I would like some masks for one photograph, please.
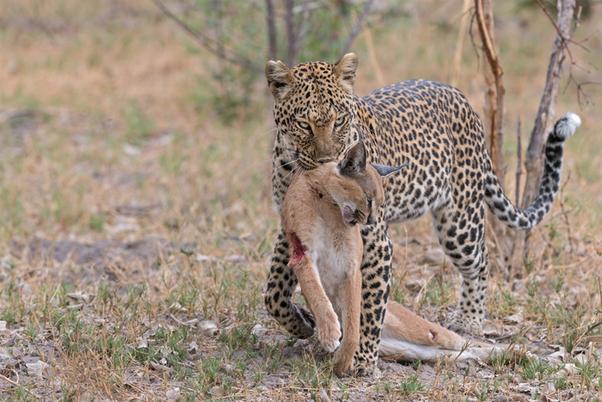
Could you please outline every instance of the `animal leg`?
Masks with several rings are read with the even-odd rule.
[[[360,339],[360,327],[362,279],[359,269],[356,269],[343,283],[338,293],[340,313],[343,327],[343,337],[341,346],[335,355],[334,363],[334,371],[338,376],[342,376],[348,373],[353,368],[354,356],[359,347]]]
[[[448,328],[457,331],[463,331],[478,336],[482,336],[482,321],[484,317],[484,303],[487,285],[488,267],[488,255],[484,238],[485,224],[484,226],[485,214],[484,205],[482,200],[464,206],[460,209],[453,206],[444,207],[434,212],[435,226],[439,241],[443,249],[462,276],[461,296],[457,310],[449,318]]]
[[[267,282],[264,300],[268,313],[276,319],[289,333],[299,338],[308,338],[313,334],[314,330],[315,322],[311,314],[299,305],[293,303],[291,299],[297,284],[297,279],[294,274],[292,268],[288,266],[289,256],[289,248],[285,233],[280,233],[275,243],[273,255],[271,261],[271,266]]]
[[[319,275],[312,262],[305,254],[301,259],[296,259],[292,266],[294,272],[299,282],[303,294],[313,314],[316,321],[317,333],[319,341],[323,348],[329,352],[334,352],[340,344],[341,332],[338,318],[329,299],[325,292],[319,277]]]
[[[376,370],[382,325],[389,293],[390,272],[392,259],[392,244],[387,235],[384,221],[382,214],[378,218],[377,223],[372,226],[363,226],[362,231],[364,246],[363,260],[361,265],[362,285],[362,298],[360,332],[360,347],[356,353],[355,360],[358,375],[372,375]]]

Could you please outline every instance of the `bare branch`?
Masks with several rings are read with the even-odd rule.
[[[578,42],[569,37],[567,37],[559,25],[554,20],[541,0],[536,0],[538,5],[548,18],[555,29],[559,38],[561,38],[561,46],[568,56],[570,61],[569,68],[569,76],[565,90],[572,84],[574,84],[577,92],[577,98],[579,106],[583,106],[584,99],[587,102],[589,98],[582,87],[589,85],[599,85],[599,83],[589,81],[583,82],[579,82],[575,77],[573,73],[573,68],[578,68],[587,73],[591,73],[589,70],[577,64],[573,57],[573,55],[569,44],[572,44],[589,53],[590,49],[584,45],[590,38],[588,37]],[[579,20],[581,9],[579,7],[579,14],[574,18]]]
[[[277,32],[274,7],[273,0],[265,0],[266,10],[266,19],[268,39],[268,58],[274,60],[277,58],[278,51]]]
[[[295,45],[295,39],[294,14],[294,0],[284,0],[284,8],[285,12],[284,16],[287,38],[287,63],[290,67],[296,63],[296,54],[294,53]]]
[[[492,69],[495,76],[501,77],[503,74],[491,35],[491,27],[487,25],[484,7],[483,4],[483,0],[475,0],[475,7],[476,19],[483,45],[484,50],[490,66]],[[489,24],[493,24],[491,20]]]
[[[571,35],[571,25],[574,13],[575,5],[575,0],[563,0],[560,7],[556,26],[558,27],[557,36],[554,42],[548,67],[544,89],[536,117],[534,126],[532,130],[525,160],[525,164],[527,173],[525,188],[523,195],[523,206],[528,205],[534,198],[536,194],[541,174],[541,156],[545,139],[546,130],[551,124],[554,114],[554,104],[558,90],[560,75],[565,56],[565,52],[568,48],[566,44]]]
[[[493,9],[492,0],[474,0],[475,16],[486,64],[483,70],[484,79],[487,85],[485,96],[485,119],[488,126],[486,136],[493,167],[501,186],[505,188],[505,177],[506,167],[503,152],[503,129],[504,97],[505,91],[502,78],[503,72],[495,47],[493,19]],[[489,232],[496,241],[496,253],[500,262],[498,266],[504,277],[508,277],[509,272],[504,262],[508,253],[505,242],[497,239],[504,239],[507,229],[504,224],[494,218],[489,226]]]
[[[452,86],[455,86],[459,74],[461,69],[462,56],[464,47],[465,37],[466,37],[468,24],[471,17],[470,12],[470,6],[471,0],[463,0],[462,13],[456,41],[456,46],[454,54],[452,66],[450,70],[450,82]]]
[[[304,0],[301,11],[301,15],[297,24],[296,31],[294,46],[294,53],[296,58],[298,58],[301,48],[306,36],[307,32],[307,23],[309,19],[311,9],[309,2],[305,1]]]
[[[576,0],[561,0],[557,20],[554,24],[557,34],[553,44],[547,71],[545,84],[526,154],[525,159],[526,178],[522,198],[522,207],[528,206],[536,196],[541,178],[543,165],[542,156],[547,129],[551,126],[554,115],[554,105],[557,95],[562,67],[565,57],[565,53],[572,57],[568,48],[567,44],[570,39]],[[522,266],[527,257],[528,244],[530,237],[530,231],[517,233],[514,239],[512,265],[517,268]],[[543,10],[549,16],[547,10]],[[517,270],[516,274],[520,274]]]
[[[486,107],[487,121],[489,126],[487,131],[489,140],[489,145],[493,166],[502,187],[504,187],[505,170],[506,170],[503,157],[503,127],[504,99],[505,91],[502,78],[503,72],[495,46],[493,35],[493,13],[491,0],[475,0],[475,15],[483,50],[489,66],[489,70],[484,70],[485,80],[488,86],[486,94]]]
[[[473,34],[473,27],[475,23],[476,19],[476,13],[472,12],[471,13],[471,17],[468,31],[471,42],[472,48],[476,58],[477,64],[477,70],[480,70],[481,65],[481,61],[479,49],[475,40],[475,38]]]
[[[563,41],[563,45],[568,53],[571,60],[573,60],[572,55],[568,47],[568,43],[572,43],[586,51],[589,52],[588,48],[581,44],[581,42],[577,42],[570,38],[570,36],[565,36],[565,32],[560,28],[554,19],[550,14],[548,10],[542,2],[541,0],[536,0],[538,5],[545,14],[555,29],[557,33],[557,35],[561,37]]]
[[[342,56],[347,53],[350,49],[354,41],[361,31],[366,22],[366,20],[370,12],[374,2],[374,0],[367,0],[364,2],[364,6],[361,13],[357,18],[342,48],[341,55]]]
[[[179,17],[173,13],[165,6],[161,0],[153,0],[153,1],[163,14],[170,19],[201,46],[219,58],[235,65],[251,70],[260,71],[259,66],[247,58],[241,55],[225,49],[222,52],[221,47],[224,45],[219,43],[212,38],[193,28]]]
[[[602,86],[602,82],[589,81],[579,82],[575,79],[574,75],[571,73],[568,80],[565,90],[570,84],[574,84],[577,92],[577,98],[579,106],[582,107],[584,102],[589,103],[590,98],[585,91],[584,87],[591,85],[598,86]]]

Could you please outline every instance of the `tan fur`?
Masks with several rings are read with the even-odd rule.
[[[358,226],[345,225],[341,210],[345,208],[355,211],[363,222],[369,214],[366,198],[361,188],[352,179],[336,174],[336,163],[327,163],[315,169],[296,176],[291,183],[283,204],[283,226],[288,239],[293,248],[297,238],[306,249],[301,260],[293,258],[289,262],[299,282],[301,289],[316,320],[319,341],[325,349],[331,352],[336,349],[341,334],[337,312],[343,326],[343,340],[335,356],[335,374],[340,375],[346,374],[352,368],[354,355],[359,345],[360,334],[361,282],[360,268],[363,252],[363,246]],[[327,256],[320,252],[321,242],[330,242],[323,251],[331,255]],[[330,277],[324,268],[328,269],[335,276]],[[291,255],[295,256],[295,251],[291,249]]]
[[[387,331],[391,331],[398,338],[404,340],[409,341],[418,345],[435,346],[451,350],[461,350],[467,341],[461,336],[435,323],[430,322],[417,315],[413,312],[400,304],[395,302],[389,302],[387,305],[387,312],[385,316],[384,325]]]
[[[370,213],[367,200],[372,199],[372,208],[378,209],[385,200],[380,176],[372,166],[366,166],[364,171],[351,177],[343,176],[335,163],[331,162],[295,176],[284,198],[282,220],[292,256],[289,262],[300,284],[302,292],[315,318],[319,342],[327,351],[335,351],[341,334],[338,317],[343,324],[343,340],[335,355],[335,373],[342,376],[353,368],[353,357],[360,343],[361,277],[360,270],[363,248],[359,225],[346,223],[349,217],[343,212],[344,208],[355,210],[359,223],[365,223]],[[381,357],[386,359],[407,360],[418,358],[428,360],[446,355],[458,354],[465,346],[466,340],[456,333],[423,319],[398,303],[389,302],[384,321],[383,336],[387,341],[380,350]],[[472,353],[464,356],[470,358],[484,356]],[[301,254],[296,250],[300,245],[304,248]]]
[[[291,264],[293,271],[302,287],[303,294],[316,320],[317,335],[323,347],[331,353],[338,347],[341,334],[338,318],[328,297],[326,294],[318,276],[313,268],[311,260],[305,255],[300,262]]]

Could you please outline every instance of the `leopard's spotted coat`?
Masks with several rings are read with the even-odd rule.
[[[353,96],[353,84],[357,63],[356,55],[347,54],[336,64],[313,62],[289,68],[281,62],[267,62],[266,75],[275,100],[274,115],[277,130],[273,151],[273,195],[276,206],[280,206],[294,169],[311,169],[321,162],[338,158],[355,142],[363,139],[368,153],[368,161],[391,165],[410,164],[403,172],[385,180],[386,202],[374,224],[362,228],[364,245],[361,330],[361,345],[355,357],[356,369],[369,373],[374,369],[389,290],[392,244],[387,235],[387,223],[416,218],[430,211],[441,246],[463,277],[459,307],[451,322],[451,327],[477,334],[481,332],[488,267],[485,234],[485,204],[510,227],[525,229],[534,227],[549,210],[558,188],[564,140],[573,134],[580,122],[578,115],[569,114],[557,121],[546,142],[544,174],[537,199],[525,210],[517,209],[503,192],[493,171],[484,141],[484,130],[480,119],[459,90],[438,82],[419,80],[406,81],[378,89],[364,97]],[[313,334],[314,320],[306,310],[290,301],[297,282],[288,264],[288,247],[285,237],[280,233],[275,244],[265,296],[266,309],[291,333],[299,337],[308,337]]]

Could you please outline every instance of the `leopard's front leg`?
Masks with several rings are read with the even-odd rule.
[[[278,237],[275,244],[264,299],[267,311],[272,316],[291,334],[299,338],[308,338],[314,333],[315,322],[312,316],[307,310],[296,304],[291,300],[297,284],[297,279],[292,269],[288,264],[289,258],[288,247],[288,243],[285,235],[281,232]]]
[[[362,227],[362,236],[364,243],[364,251],[361,269],[362,279],[362,300],[360,334],[360,347],[355,356],[355,367],[359,375],[371,375],[375,372],[381,337],[381,333],[389,292],[390,273],[392,261],[392,244],[387,235],[387,225],[381,217],[375,225]]]

